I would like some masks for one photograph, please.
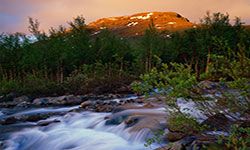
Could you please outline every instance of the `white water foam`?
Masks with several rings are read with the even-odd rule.
[[[141,150],[148,149],[144,145],[144,139],[148,131],[142,130],[136,133],[128,133],[129,128],[125,128],[125,124],[115,125],[106,126],[104,118],[111,113],[99,113],[85,112],[83,113],[69,113],[62,117],[52,117],[48,119],[56,119],[62,121],[59,123],[52,124],[46,127],[38,127],[26,129],[22,131],[12,134],[7,142],[7,146],[6,150],[60,150],[64,149],[71,150],[130,150]]]

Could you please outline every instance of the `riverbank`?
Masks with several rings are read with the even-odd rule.
[[[68,95],[57,97],[46,97],[30,99],[26,96],[16,97],[9,101],[1,101],[0,106],[0,117],[1,145],[4,150],[11,146],[13,149],[32,148],[32,146],[39,146],[39,143],[47,143],[51,146],[57,145],[58,149],[66,147],[71,147],[81,148],[85,147],[103,149],[100,147],[93,147],[92,142],[100,140],[106,146],[110,149],[114,149],[118,147],[121,149],[149,149],[143,145],[145,144],[149,147],[171,149],[192,148],[197,147],[201,148],[214,146],[224,148],[224,145],[219,143],[218,140],[224,140],[221,136],[228,137],[234,134],[234,127],[249,129],[249,109],[239,111],[229,109],[225,102],[226,98],[224,93],[229,92],[237,98],[238,104],[249,108],[247,105],[248,98],[239,96],[239,90],[234,90],[222,84],[207,81],[199,83],[193,93],[192,97],[199,95],[200,98],[209,98],[200,100],[189,98],[177,98],[174,106],[167,105],[168,97],[157,95],[152,95],[148,97],[143,96],[110,94],[106,95],[90,95],[80,96]],[[105,131],[99,135],[104,137],[100,137],[92,138],[87,135],[88,145],[83,144],[79,144],[82,136],[86,136],[89,130],[99,136],[96,131]],[[172,119],[177,110],[186,115],[195,119],[195,123],[180,116],[178,121],[176,115],[174,122]],[[70,140],[72,143],[68,145],[58,145],[53,137],[58,137],[60,133],[62,140]],[[106,135],[112,134],[111,139],[121,139],[121,141],[114,143],[109,138],[105,138]],[[68,136],[63,131],[73,132],[75,136]],[[51,143],[41,137],[46,136],[50,137]],[[30,141],[22,142],[25,138],[30,139],[31,137],[35,139]],[[164,131],[155,136],[155,131]],[[159,139],[160,144],[157,144],[155,137]],[[132,147],[128,147],[131,143],[135,143]],[[246,133],[245,138],[250,137]],[[72,128],[77,127],[77,130]]]

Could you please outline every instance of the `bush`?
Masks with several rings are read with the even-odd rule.
[[[170,130],[184,133],[189,135],[200,132],[201,131],[205,129],[205,127],[200,125],[195,119],[191,117],[181,113],[174,113],[169,117],[167,121],[167,125]]]
[[[84,65],[79,69],[70,74],[70,76],[66,79],[65,84],[65,85],[70,93],[79,94],[94,93],[94,94],[115,93],[117,89],[125,85],[129,85],[132,82],[133,78],[132,76],[126,73],[121,71],[115,67],[111,68],[109,65],[105,65],[98,63],[94,64],[96,65]]]
[[[28,75],[24,80],[22,83],[22,89],[19,90],[19,93],[24,94],[28,94],[37,96],[40,95],[51,95],[55,94],[59,95],[64,93],[64,89],[62,84],[57,83],[54,81],[49,80],[41,77],[32,75]]]
[[[211,57],[212,62],[210,64],[208,72],[205,76],[205,78],[208,78],[214,80],[226,79],[227,80],[234,80],[243,79],[248,79],[248,83],[249,82],[250,76],[250,60],[249,58],[245,56],[245,52],[241,49],[239,50],[241,51],[236,54],[238,55],[230,54],[233,52],[229,52],[228,56],[229,55],[233,55],[235,59],[231,59],[226,56],[222,55],[213,54]]]
[[[182,64],[172,63],[169,64],[171,65],[164,64],[163,63],[162,68],[157,70],[156,68],[152,69],[148,74],[142,75],[140,76],[141,82],[135,82],[132,84],[132,88],[135,92],[143,94],[148,94],[156,89],[161,92],[161,94],[177,97],[188,97],[189,95],[189,91],[197,82],[195,76],[190,68]]]
[[[221,136],[218,141],[219,144],[221,144],[225,145],[227,149],[240,150],[247,150],[249,148],[250,144],[250,127],[246,128],[235,126],[233,126],[231,133],[228,137]]]
[[[7,94],[11,92],[16,92],[20,90],[20,86],[21,86],[19,81],[15,80],[8,80],[2,79],[4,80],[0,80],[0,95],[5,94]]]

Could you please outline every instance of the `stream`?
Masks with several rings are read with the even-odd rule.
[[[28,110],[13,112],[7,115],[5,115],[9,110],[0,111],[0,118],[8,117],[13,116],[30,115],[47,113],[62,112],[68,112],[64,115],[58,115],[52,116],[42,121],[50,121],[54,122],[45,126],[37,126],[41,120],[34,122],[25,122],[8,125],[0,125],[0,130],[4,131],[7,128],[12,128],[16,127],[18,129],[15,131],[11,131],[3,136],[5,140],[0,141],[4,150],[138,150],[151,149],[144,146],[145,142],[145,138],[149,136],[149,131],[146,129],[141,130],[138,132],[129,132],[129,127],[126,127],[124,123],[117,125],[105,125],[105,117],[109,116],[112,113],[98,113],[85,111],[83,112],[69,112],[72,110],[80,106],[76,106],[72,107],[52,108],[39,108]],[[155,148],[159,147],[159,145],[154,145],[150,148]]]

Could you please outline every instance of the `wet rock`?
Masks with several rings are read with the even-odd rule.
[[[14,92],[12,92],[8,94],[2,99],[5,101],[12,101],[16,96],[17,98],[17,94]]]
[[[232,121],[227,118],[224,114],[220,113],[216,114],[210,117],[203,122],[202,121],[202,125],[206,125],[208,128],[208,129],[212,130],[223,131],[229,131],[231,126],[233,123]]]
[[[22,121],[26,121],[35,122],[41,120],[46,119],[50,117],[50,114],[43,114],[39,115],[40,114],[36,115],[24,116],[19,120]]]
[[[26,101],[22,101],[24,102],[20,102],[20,103],[15,106],[17,107],[26,108],[30,107],[31,103]]]
[[[81,95],[79,96],[78,96],[81,101],[83,102],[89,100],[91,98],[87,95]]]
[[[82,108],[86,108],[86,107],[91,105],[92,103],[92,101],[86,101],[82,103],[81,103],[80,107]]]
[[[48,105],[49,99],[47,98],[37,98],[33,100],[32,104],[40,106],[41,104],[41,106]]]
[[[132,116],[130,117],[129,117],[124,121],[126,125],[127,129],[129,127],[131,127],[138,123],[141,118],[144,118],[141,116]]]
[[[53,97],[49,99],[49,103],[51,104],[58,105],[65,105],[67,102],[67,96],[60,96],[58,97]]]
[[[57,123],[61,121],[59,120],[56,119],[52,120],[42,120],[37,123],[38,126],[45,126],[49,125],[53,123]]]
[[[213,136],[209,135],[196,135],[194,136],[187,136],[180,140],[169,144],[163,147],[156,149],[159,150],[199,150],[204,149],[205,146],[206,148],[207,149],[225,149],[222,147],[218,147],[217,142],[217,138]],[[212,146],[217,145],[214,147]]]
[[[8,118],[1,120],[0,119],[0,124],[3,125],[7,125],[16,123],[18,121],[17,118],[13,117],[8,117]]]
[[[67,105],[76,105],[81,103],[82,101],[81,97],[77,96],[70,95],[68,96],[63,100],[66,100],[64,104]]]
[[[179,132],[168,132],[166,136],[167,141],[172,142],[178,141],[179,140],[186,136],[186,134]]]
[[[219,86],[218,85],[217,83],[206,80],[205,81],[201,81],[198,85],[199,88],[204,89],[214,89]]]
[[[145,108],[151,108],[156,107],[150,102],[148,102],[144,105],[142,106]]]
[[[211,150],[213,146],[216,145],[215,147],[218,149],[225,149],[221,147],[222,148],[218,147],[220,145],[216,144],[218,139],[214,136],[208,135],[196,135],[196,139],[189,145],[184,146],[187,148],[185,149],[201,149],[205,147],[208,149],[210,149],[211,147]]]
[[[0,108],[12,108],[16,106],[18,104],[15,102],[1,102],[0,104]]]
[[[122,115],[120,116],[114,117],[107,120],[106,119],[105,125],[118,125],[122,123],[128,116],[126,115]]]
[[[223,98],[223,97],[222,91],[225,91],[225,86],[224,86],[221,84],[217,82],[212,82],[207,80],[205,81],[201,81],[198,85],[193,88],[191,93],[190,94],[191,97],[202,98],[215,100],[213,99],[217,98]]]
[[[166,146],[155,149],[158,150],[185,150],[185,147],[182,145],[180,144],[182,143],[176,142],[175,143],[166,145]]]
[[[0,107],[6,108],[17,107],[23,107],[25,108],[30,106],[29,103],[30,105],[30,101],[29,97],[25,96],[23,96],[15,98],[16,95],[13,93],[12,95],[11,93],[9,94],[5,97],[2,98],[2,102],[0,103]]]
[[[21,97],[14,98],[13,101],[20,102],[18,103],[23,102],[25,101],[28,102],[30,101],[30,98],[26,96],[19,96]]]
[[[194,136],[190,136],[186,137],[176,142],[172,143],[160,148],[156,149],[157,150],[198,150],[196,149],[191,149],[189,148],[192,143],[192,142],[196,140],[196,137]]]
[[[140,104],[144,103],[143,99],[139,99],[141,98],[135,100],[135,101]]]
[[[99,100],[95,102],[97,106],[98,105],[104,105],[104,102]]]
[[[98,105],[95,110],[97,112],[112,112],[113,108],[113,106],[109,105]]]
[[[113,94],[109,94],[108,97],[108,98],[112,99],[116,99],[119,98],[118,95]]]
[[[119,102],[121,105],[125,104],[125,101],[124,100],[120,100]]]
[[[126,109],[126,110],[115,113],[111,115],[107,118],[106,125],[117,125],[123,123],[125,124],[128,129],[129,127],[129,132],[138,132],[142,130],[147,130],[148,134],[153,130],[153,131],[161,129],[165,129],[163,128],[166,127],[161,124],[165,124],[166,120],[166,112],[158,110],[144,109],[146,108],[140,107],[136,107],[140,109],[136,109],[135,107],[131,109]],[[126,105],[130,105],[132,104],[128,104]]]
[[[117,102],[116,101],[112,101],[111,100],[110,105],[115,106],[117,105]]]
[[[33,99],[33,104],[36,105],[40,106],[40,105],[44,106],[51,105],[76,105],[81,104],[81,102],[85,101],[86,97],[84,97],[84,98],[80,96],[66,95],[67,96],[52,97],[38,98],[34,100]]]

